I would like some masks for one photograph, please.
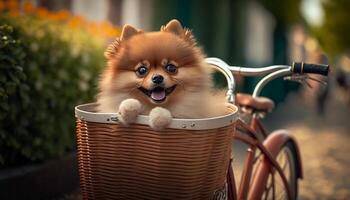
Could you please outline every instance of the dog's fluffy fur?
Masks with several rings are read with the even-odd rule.
[[[176,118],[202,118],[218,116],[226,113],[225,99],[223,95],[213,95],[212,91],[212,82],[210,74],[210,67],[204,63],[204,55],[189,30],[183,28],[177,20],[172,20],[158,32],[149,32],[145,33],[128,25],[123,26],[121,37],[116,39],[107,49],[105,53],[108,62],[107,67],[103,73],[99,82],[98,109],[99,112],[114,112],[118,111],[122,122],[126,125],[134,122],[138,114],[150,115],[150,126],[158,130],[166,127],[171,121],[172,116]],[[166,97],[160,101],[156,101],[151,94],[158,85],[152,82],[152,78],[156,75],[162,75],[164,80],[161,86],[166,92]],[[141,76],[137,73],[138,67],[146,67],[148,71],[145,75]],[[171,73],[165,69],[168,63],[176,67],[176,73]]]

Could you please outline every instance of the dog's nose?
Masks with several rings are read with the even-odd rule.
[[[156,75],[152,77],[152,82],[156,84],[161,84],[163,82],[164,78],[164,77],[160,75]]]

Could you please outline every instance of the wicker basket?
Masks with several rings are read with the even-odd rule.
[[[233,105],[229,106],[231,113],[225,116],[207,119],[174,119],[168,128],[163,131],[154,131],[147,125],[149,116],[139,116],[136,124],[126,127],[118,125],[118,119],[115,113],[94,113],[95,104],[84,104],[76,107],[78,156],[81,190],[83,199],[199,199],[217,199],[224,190],[231,149],[231,145],[234,128],[234,122],[237,117],[237,108]]]

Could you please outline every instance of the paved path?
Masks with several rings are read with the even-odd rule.
[[[300,183],[300,199],[350,199],[350,108],[346,104],[340,91],[334,90],[328,95],[330,96],[326,109],[326,113],[323,117],[317,114],[316,110],[310,100],[303,100],[300,96],[295,94],[290,96],[285,104],[278,106],[275,112],[266,120],[266,124],[273,128],[278,128],[283,127],[289,129],[296,138],[300,146],[301,153],[304,171],[304,178]]]

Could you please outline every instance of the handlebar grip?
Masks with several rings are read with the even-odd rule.
[[[323,64],[311,64],[300,62],[294,62],[292,66],[292,72],[295,73],[309,73],[318,74],[322,75],[327,76],[329,72],[329,65]]]

